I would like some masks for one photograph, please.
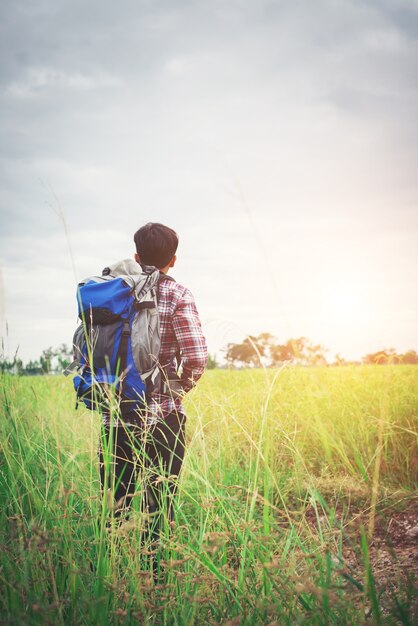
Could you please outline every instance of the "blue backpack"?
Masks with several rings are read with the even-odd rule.
[[[68,369],[79,371],[73,380],[76,393],[76,409],[80,399],[88,409],[108,413],[116,409],[123,417],[146,408],[147,399],[162,386],[162,373],[158,360],[160,348],[160,334],[158,308],[158,286],[161,280],[174,280],[153,267],[145,267],[143,272],[134,260],[125,260],[103,270],[102,276],[91,277],[79,283],[77,292],[78,314],[81,321],[75,332],[73,340],[74,360]]]

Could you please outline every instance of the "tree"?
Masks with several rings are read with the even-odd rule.
[[[362,359],[365,364],[381,365],[389,364],[395,364],[400,362],[400,357],[392,347],[388,349],[383,349],[376,352],[368,354]]]
[[[303,336],[298,338],[289,339],[286,344],[273,346],[271,352],[273,364],[278,365],[281,363],[286,362],[297,363],[303,365],[327,365],[325,354],[328,350],[320,344],[314,345],[309,342],[308,338]]]
[[[344,366],[348,364],[348,361],[339,353],[338,352],[335,356],[335,361],[330,365],[335,366]]]
[[[306,349],[308,353],[307,358],[307,365],[320,365],[322,366],[327,365],[325,354],[328,350],[320,344],[310,346],[312,345],[307,345]]]
[[[14,361],[12,361],[3,356],[0,359],[0,371],[2,374],[10,372],[11,373],[14,367]]]
[[[30,376],[41,375],[44,373],[41,365],[39,361],[34,361],[30,360],[27,364],[28,365],[24,366],[21,373],[25,376]]]
[[[314,345],[305,337],[290,339],[284,344],[278,344],[275,337],[269,333],[262,333],[256,337],[250,336],[245,338],[241,343],[237,344],[232,343],[228,344],[226,351],[226,360],[230,365],[249,366],[278,366],[286,362],[307,365],[326,365],[327,363],[325,356],[326,349],[320,344]]]
[[[62,343],[59,347],[54,349],[51,346],[43,351],[39,359],[42,370],[44,374],[60,374],[72,361],[72,353],[66,344]]]
[[[240,344],[230,343],[228,344],[226,350],[226,360],[229,365],[248,365],[252,367],[256,366],[267,365],[269,364],[270,353],[271,347],[275,338],[268,333],[261,333],[258,337],[252,336],[247,336]]]
[[[414,350],[408,350],[408,351],[401,355],[400,358],[400,362],[403,364],[418,364],[418,355],[416,351]]]
[[[41,355],[40,358],[40,363],[42,370],[44,374],[50,374],[52,370],[52,360],[55,355],[55,351],[50,347],[48,348],[43,350]]]
[[[23,366],[22,360],[15,356],[13,360],[8,360],[3,354],[0,358],[0,373],[5,374],[3,373],[19,374],[21,373]]]
[[[63,343],[56,349],[55,353],[57,358],[58,364],[56,370],[58,370],[57,373],[62,373],[62,371],[68,367],[73,360],[72,352],[67,345]]]
[[[214,355],[208,354],[208,358],[207,369],[216,369],[219,367],[219,363],[217,361],[215,353]]]
[[[21,359],[17,357],[18,351],[18,347],[15,353],[13,359],[7,358],[4,353],[4,345],[2,342],[2,351],[0,355],[0,373],[5,374],[3,373],[20,374],[23,367],[23,363]]]
[[[285,362],[293,362],[295,359],[295,353],[294,346],[291,339],[285,344],[279,344],[272,346],[271,351],[271,357],[273,365],[280,365]]]

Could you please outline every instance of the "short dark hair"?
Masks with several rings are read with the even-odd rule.
[[[146,265],[154,266],[160,269],[166,266],[175,254],[178,246],[179,239],[177,233],[172,229],[160,223],[148,223],[136,232],[134,236],[134,241],[136,246],[136,250],[141,259],[141,262]]]

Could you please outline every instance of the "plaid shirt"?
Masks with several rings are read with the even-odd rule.
[[[164,369],[167,379],[179,381],[181,392],[187,393],[197,382],[203,374],[208,358],[207,348],[194,298],[190,290],[175,281],[164,280],[159,283],[158,294],[158,306],[160,321],[160,328],[161,344],[159,362]],[[179,396],[169,392],[165,394],[154,394],[148,404],[148,413],[151,421],[164,418],[171,413],[176,412],[184,414],[185,412]],[[177,374],[180,364],[180,378]]]
[[[172,280],[162,280],[158,287],[158,304],[161,344],[159,358],[159,363],[164,371],[164,379],[174,381],[180,393],[171,392],[154,394],[148,401],[146,415],[146,422],[151,425],[166,418],[170,413],[179,413],[184,415],[185,411],[180,398],[193,387],[202,375],[206,366],[208,357],[206,342],[202,332],[201,324],[193,296],[189,289]],[[121,422],[116,419],[112,422],[115,426],[124,423],[138,423],[138,419],[134,417],[127,417]],[[110,424],[110,416],[103,414],[104,424]]]

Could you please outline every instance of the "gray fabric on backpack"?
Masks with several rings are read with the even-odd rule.
[[[147,387],[147,394],[160,391],[167,386],[163,382],[158,359],[161,345],[160,326],[157,297],[158,285],[161,278],[160,271],[154,267],[146,266],[142,267],[132,259],[125,259],[105,268],[102,276],[90,277],[80,282],[84,283],[88,281],[103,282],[117,278],[121,278],[129,285],[135,293],[138,309],[132,322],[131,333],[131,346],[134,363]],[[75,333],[73,343],[75,351],[74,356],[75,360],[65,373],[70,373],[79,359],[77,352],[81,354],[81,343],[84,339],[84,334],[79,329],[84,325],[80,324]],[[164,280],[174,280],[167,276]]]
[[[158,360],[161,343],[157,296],[158,285],[161,275],[158,269],[151,267],[145,267],[143,272],[140,265],[132,259],[126,259],[105,268],[107,276],[114,278],[118,277],[123,279],[126,283],[131,285],[134,291],[138,305],[147,303],[146,308],[139,308],[132,321],[131,336],[131,346],[134,363],[147,387],[147,394],[159,390],[161,383],[161,374]]]

